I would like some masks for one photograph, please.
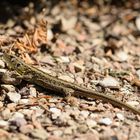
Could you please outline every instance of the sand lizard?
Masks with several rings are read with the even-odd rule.
[[[61,80],[42,71],[30,65],[25,63],[19,58],[13,55],[12,55],[5,53],[3,57],[4,61],[7,63],[8,67],[14,70],[25,80],[40,86],[44,88],[52,90],[56,92],[62,93],[67,95],[80,96],[89,98],[100,99],[103,101],[108,102],[115,106],[122,108],[122,107],[126,109],[131,110],[132,112],[140,115],[140,111],[133,107],[121,101],[110,96],[106,95],[85,87],[79,86],[81,85],[76,84]]]

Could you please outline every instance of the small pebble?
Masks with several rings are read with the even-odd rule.
[[[5,64],[0,58],[0,68],[5,68]]]
[[[7,70],[5,69],[0,68],[0,75],[4,75],[2,74],[6,73]]]
[[[71,135],[73,132],[72,128],[70,127],[66,128],[65,127],[64,134],[67,135]]]
[[[9,139],[13,140],[31,140],[30,136],[27,136],[23,134],[19,133],[13,136],[11,136],[13,137]]]
[[[11,114],[10,109],[6,108],[6,109],[2,111],[2,116],[4,120],[8,120],[11,116]]]
[[[14,111],[17,105],[16,103],[9,103],[8,105],[7,103],[7,108],[11,110],[12,111]]]
[[[126,52],[124,51],[119,51],[119,53],[118,51],[116,55],[118,59],[118,61],[123,62],[128,60],[128,56]]]
[[[138,16],[135,21],[136,26],[139,31],[140,29],[140,17]]]
[[[26,117],[26,118],[31,119],[32,117],[32,113],[33,115],[34,110],[30,109],[23,109],[22,112]]]
[[[38,108],[35,113],[36,117],[37,117],[41,116],[44,112],[44,109]]]
[[[88,18],[83,18],[80,20],[82,20],[84,24],[88,29],[89,27],[91,31],[97,31],[101,30],[101,26],[97,23],[96,22],[92,22],[89,20],[86,19]]]
[[[84,72],[85,68],[83,65],[83,62],[79,61],[80,62],[76,62],[73,64],[75,69],[76,73],[80,72]]]
[[[97,126],[97,122],[93,120],[89,119],[87,119],[86,121],[86,125],[87,124],[89,128],[93,128]]]
[[[85,118],[87,118],[89,114],[89,111],[83,110],[80,112],[80,116],[81,115]]]
[[[30,87],[29,92],[32,97],[37,97],[37,92],[35,88],[34,87]]]
[[[0,128],[2,128],[8,126],[8,122],[3,120],[0,120]]]
[[[65,121],[66,122],[72,118],[69,116],[69,113],[64,112],[63,111],[59,117],[59,120],[64,122]]]
[[[65,56],[61,56],[57,58],[57,61],[63,63],[69,63],[70,61],[69,57]]]
[[[61,28],[63,31],[67,31],[74,28],[77,22],[77,18],[74,16],[72,17],[71,17],[67,19],[63,17],[61,17]]]
[[[11,120],[9,121],[15,124],[15,125],[19,127],[23,126],[27,124],[27,121],[23,118],[19,117],[15,117],[17,118]]]
[[[54,35],[53,34],[52,30],[51,29],[47,29],[47,39],[48,41],[52,40]]]
[[[11,101],[15,103],[18,103],[20,101],[21,97],[21,95],[16,92],[8,92],[7,95],[10,100]]]
[[[47,131],[51,132],[56,130],[57,129],[56,126],[51,126],[53,125],[47,127]]]
[[[7,25],[9,28],[10,30],[10,26],[12,28],[15,24],[14,20],[10,19],[8,19],[7,24]],[[14,32],[16,31],[11,31]]]
[[[38,139],[42,140],[46,140],[48,137],[48,133],[43,129],[35,129],[30,133],[32,137]]]
[[[4,102],[0,101],[0,109],[3,107],[3,103]]]
[[[39,58],[40,62],[49,64],[50,65],[55,66],[56,65],[54,61],[54,58],[53,57],[49,55],[45,55],[43,58]],[[39,69],[44,71],[45,72],[49,74],[54,73],[48,69],[41,67],[39,67]]]
[[[76,122],[70,119],[66,121],[68,122],[67,123],[68,125],[74,127],[72,126],[76,126]]]
[[[139,68],[136,72],[137,76],[138,74],[139,80],[140,78],[140,70]]]
[[[84,133],[87,132],[88,128],[87,125],[83,125],[85,124],[81,125],[77,128],[80,133]]]
[[[19,104],[29,104],[29,99],[21,99],[19,102]]]
[[[27,134],[31,132],[32,132],[32,131],[34,127],[33,125],[23,125],[19,128],[20,132],[21,132],[25,134]]]
[[[50,98],[49,101],[49,103],[53,103],[58,102],[58,99],[56,98]]]
[[[101,81],[99,83],[100,85],[106,88],[117,89],[119,89],[120,86],[118,81],[114,78],[110,76],[107,77],[106,77]]]
[[[118,113],[117,112],[116,116],[119,120],[123,121],[125,119],[123,115],[124,114]]]
[[[63,133],[63,131],[61,130],[56,130],[52,132],[53,134],[53,135],[57,136],[61,136]]]
[[[15,120],[17,118],[24,118],[24,114],[23,114],[19,112],[15,112],[10,120]]]
[[[83,84],[84,83],[83,78],[79,77],[76,77],[76,80],[78,84]]]
[[[54,113],[52,114],[52,118],[55,119],[61,115],[61,110],[54,107],[52,107],[51,109],[50,107],[50,112]]]
[[[99,123],[102,124],[107,125],[111,125],[112,124],[112,120],[109,118],[103,118],[99,120]]]
[[[51,110],[50,111],[53,113],[61,114],[61,110],[54,107],[53,107],[49,109]]]

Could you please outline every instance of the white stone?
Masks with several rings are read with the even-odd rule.
[[[114,78],[110,76],[105,77],[102,81],[99,82],[100,85],[106,88],[117,89],[120,87],[119,82]]]
[[[2,69],[1,67],[0,71],[0,75],[6,73],[7,70],[6,69]]]
[[[48,29],[47,32],[47,40],[49,41],[53,39],[53,33],[51,29]]]
[[[63,133],[63,131],[61,130],[56,130],[52,132],[54,136],[61,136]]]
[[[29,103],[29,99],[22,99],[18,102],[21,104],[28,104]]]
[[[3,120],[0,120],[0,128],[8,126],[8,122]]]
[[[57,61],[63,63],[69,63],[70,61],[69,57],[65,56],[61,56],[57,58]]]
[[[80,116],[81,115],[85,118],[87,118],[89,115],[89,111],[84,110],[80,112]]]
[[[15,120],[17,118],[24,118],[24,115],[22,113],[16,112],[15,112],[10,120]]]
[[[99,123],[102,124],[107,125],[111,125],[112,124],[112,120],[109,118],[103,118],[99,120]]]
[[[77,18],[74,16],[72,17],[71,17],[67,19],[63,17],[61,18],[62,28],[63,31],[67,31],[74,28],[77,22]]]
[[[5,63],[0,59],[0,67],[3,68],[5,67]]]
[[[10,100],[11,101],[15,103],[18,103],[21,98],[21,95],[16,92],[8,92],[7,95]]]
[[[138,30],[140,30],[140,17],[137,17],[135,23]]]
[[[30,91],[29,89],[30,94],[32,97],[36,97],[37,95],[36,89],[34,87],[30,87]]]
[[[54,113],[52,114],[54,119],[55,118],[56,118],[60,116],[61,114],[61,110],[54,107],[52,107],[51,109],[50,107],[50,112]]]
[[[119,51],[119,53],[118,51],[116,55],[118,59],[118,61],[122,62],[127,61],[128,57],[127,53],[124,51]]]
[[[118,119],[123,121],[125,119],[123,115],[124,114],[118,113],[117,112],[116,116]]]
[[[11,116],[11,113],[9,108],[7,108],[1,112],[2,116],[4,120],[8,120]]]
[[[139,80],[140,78],[140,70],[139,68],[136,72],[137,76],[138,74]]]

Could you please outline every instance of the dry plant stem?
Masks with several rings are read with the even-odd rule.
[[[131,110],[132,112],[140,115],[140,111],[131,106],[116,99],[107,95],[105,95],[102,93],[97,92],[93,90],[82,87],[76,84],[71,83],[61,80],[46,73],[36,68],[25,63],[20,59],[17,57],[16,56],[5,53],[3,57],[5,62],[8,64],[9,68],[13,69],[14,70],[19,74],[20,74],[23,79],[30,82],[38,85],[44,88],[52,90],[66,95],[69,96],[69,95],[80,96],[88,98],[100,99],[106,102],[108,102],[115,106],[122,108],[122,107],[126,109]]]

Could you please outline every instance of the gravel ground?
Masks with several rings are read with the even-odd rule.
[[[0,52],[0,83],[0,135],[2,140],[49,140],[86,140],[90,139],[97,140],[140,140],[139,136],[140,132],[140,116],[124,109],[115,107],[108,103],[98,100],[83,98],[70,97],[66,98],[53,92],[15,77],[16,73],[9,70],[2,58],[4,52],[11,52],[20,57],[26,62],[60,79],[79,84],[103,93],[118,99],[140,109],[140,98],[139,94],[140,80],[140,17],[139,12],[140,8],[140,4],[138,0],[123,1],[115,2],[114,0],[106,2],[102,0],[98,1],[83,0],[79,3],[77,0],[65,1],[47,1],[43,0],[34,2],[26,1],[22,4],[19,2],[5,1],[0,3],[1,7],[0,14],[4,16],[0,18],[0,43],[1,47]]]

